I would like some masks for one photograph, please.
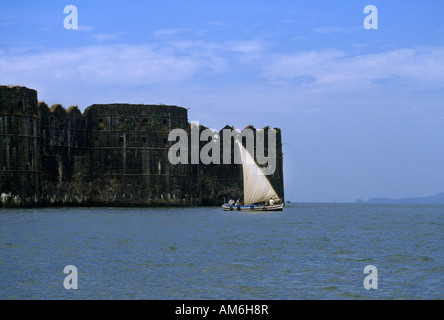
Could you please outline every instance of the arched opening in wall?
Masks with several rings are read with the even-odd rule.
[[[29,162],[27,164],[27,170],[35,170],[34,165],[34,149],[30,146],[29,145],[28,152],[28,156]]]
[[[142,131],[147,132],[148,132],[148,131],[150,127],[148,120],[149,119],[144,118],[142,121],[141,125],[142,127],[141,126]]]
[[[25,107],[23,101],[20,100],[18,103],[18,109],[23,111],[24,113],[25,111]]]
[[[105,130],[105,124],[103,119],[100,119],[98,125],[99,130]]]

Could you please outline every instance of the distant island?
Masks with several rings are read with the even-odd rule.
[[[444,191],[443,193],[439,193],[433,196],[425,197],[416,197],[396,199],[382,197],[380,198],[372,198],[366,201],[359,199],[355,201],[355,203],[384,204],[444,204]]]

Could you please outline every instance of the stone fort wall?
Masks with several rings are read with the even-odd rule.
[[[0,86],[0,206],[172,206],[219,205],[228,197],[242,197],[242,165],[233,164],[171,164],[168,159],[168,150],[174,142],[168,142],[168,134],[173,129],[182,129],[190,134],[191,126],[187,117],[187,109],[178,106],[114,104],[89,106],[82,114],[78,108],[73,106],[66,109],[59,105],[48,106],[43,102],[37,102],[37,91],[23,87]],[[284,199],[281,131],[274,128],[277,139],[277,165],[275,174],[269,177],[280,197]],[[206,128],[201,125],[200,132]]]

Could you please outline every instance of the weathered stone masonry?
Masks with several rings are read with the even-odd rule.
[[[191,133],[191,127],[187,117],[187,109],[178,106],[114,104],[89,106],[82,114],[77,107],[71,107],[66,110],[60,105],[49,107],[43,102],[37,102],[37,91],[23,87],[0,86],[0,206],[167,206],[220,205],[227,196],[242,197],[242,170],[239,164],[184,164],[172,165],[168,160],[168,150],[174,142],[168,142],[168,134],[173,129],[179,128]],[[282,146],[280,129],[273,129],[276,133],[276,172],[269,178],[280,197],[284,199]],[[222,129],[220,135],[222,149]],[[201,125],[200,132],[206,128]]]

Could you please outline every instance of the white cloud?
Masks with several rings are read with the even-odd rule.
[[[444,47],[399,49],[370,54],[351,55],[339,50],[302,51],[291,53],[280,53],[260,40],[232,41],[221,43],[187,40],[169,39],[155,44],[106,44],[48,51],[18,48],[0,50],[0,83],[26,85],[48,95],[57,94],[67,100],[67,96],[76,97],[67,103],[76,103],[81,99],[94,103],[115,94],[117,100],[145,99],[148,90],[150,102],[164,101],[194,105],[209,105],[237,110],[240,105],[249,112],[261,106],[277,105],[283,110],[291,110],[296,105],[308,108],[330,105],[334,99],[342,105],[362,105],[362,93],[377,94],[384,104],[395,90],[389,88],[410,88],[409,92],[419,91],[423,96],[428,89],[444,88]],[[94,87],[94,96],[80,90]],[[214,83],[208,80],[214,76]],[[120,88],[117,97],[116,88]]]
[[[302,77],[311,77],[315,79],[314,85],[327,85],[337,88],[347,88],[366,85],[380,81],[387,83],[392,81],[398,84],[416,86],[425,84],[435,87],[444,87],[444,81],[444,47],[429,47],[416,49],[397,49],[374,54],[368,54],[352,56],[348,55],[344,52],[334,50],[299,52],[292,54],[272,54],[267,61],[262,63],[263,75],[272,80],[290,80]]]
[[[347,30],[347,29],[343,27],[335,27],[327,26],[325,27],[320,27],[313,29],[314,32],[322,34],[328,34],[346,32]]]
[[[93,36],[91,37],[101,42],[112,41],[121,39],[129,34],[128,32],[118,32],[116,33],[99,33],[90,35]]]
[[[90,32],[94,30],[95,28],[93,26],[81,25],[83,24],[79,25],[77,30],[79,31],[86,32]]]
[[[115,85],[135,85],[176,82],[188,79],[203,69],[213,69],[212,65],[217,58],[209,59],[211,54],[207,52],[207,59],[203,59],[194,53],[187,55],[177,55],[174,48],[151,45],[111,45],[91,46],[47,52],[31,53],[23,53],[19,55],[10,55],[4,52],[0,53],[0,82],[5,83],[21,81],[32,78],[47,83],[57,83],[61,81],[82,83],[84,85],[100,85],[104,86]]]
[[[200,73],[210,74],[224,72],[232,61],[229,52],[239,52],[244,56],[253,56],[263,51],[263,45],[256,41],[240,41],[225,43],[215,43],[200,41],[172,40],[151,44],[105,44],[47,51],[40,49],[35,49],[18,48],[0,51],[0,82],[5,83],[41,82],[48,86],[75,83],[83,85],[108,86],[126,86],[174,83],[191,80]],[[114,34],[92,34],[97,40],[110,41],[124,37],[127,33],[122,32]]]
[[[230,43],[229,48],[229,49],[233,51],[238,52],[249,55],[254,54],[262,53],[265,51],[265,47],[263,43],[261,41],[257,41],[251,40],[253,41],[235,41]]]
[[[155,31],[154,34],[157,37],[169,37],[174,36],[192,31],[192,29],[190,28],[171,28],[167,29],[164,29]]]
[[[289,79],[302,76],[312,76],[316,78],[323,73],[327,71],[326,68],[329,69],[333,67],[333,63],[345,55],[343,52],[337,51],[309,51],[305,52],[300,52],[293,54],[273,54],[269,56],[269,60],[262,64],[264,72],[264,75],[274,80],[277,79]]]

